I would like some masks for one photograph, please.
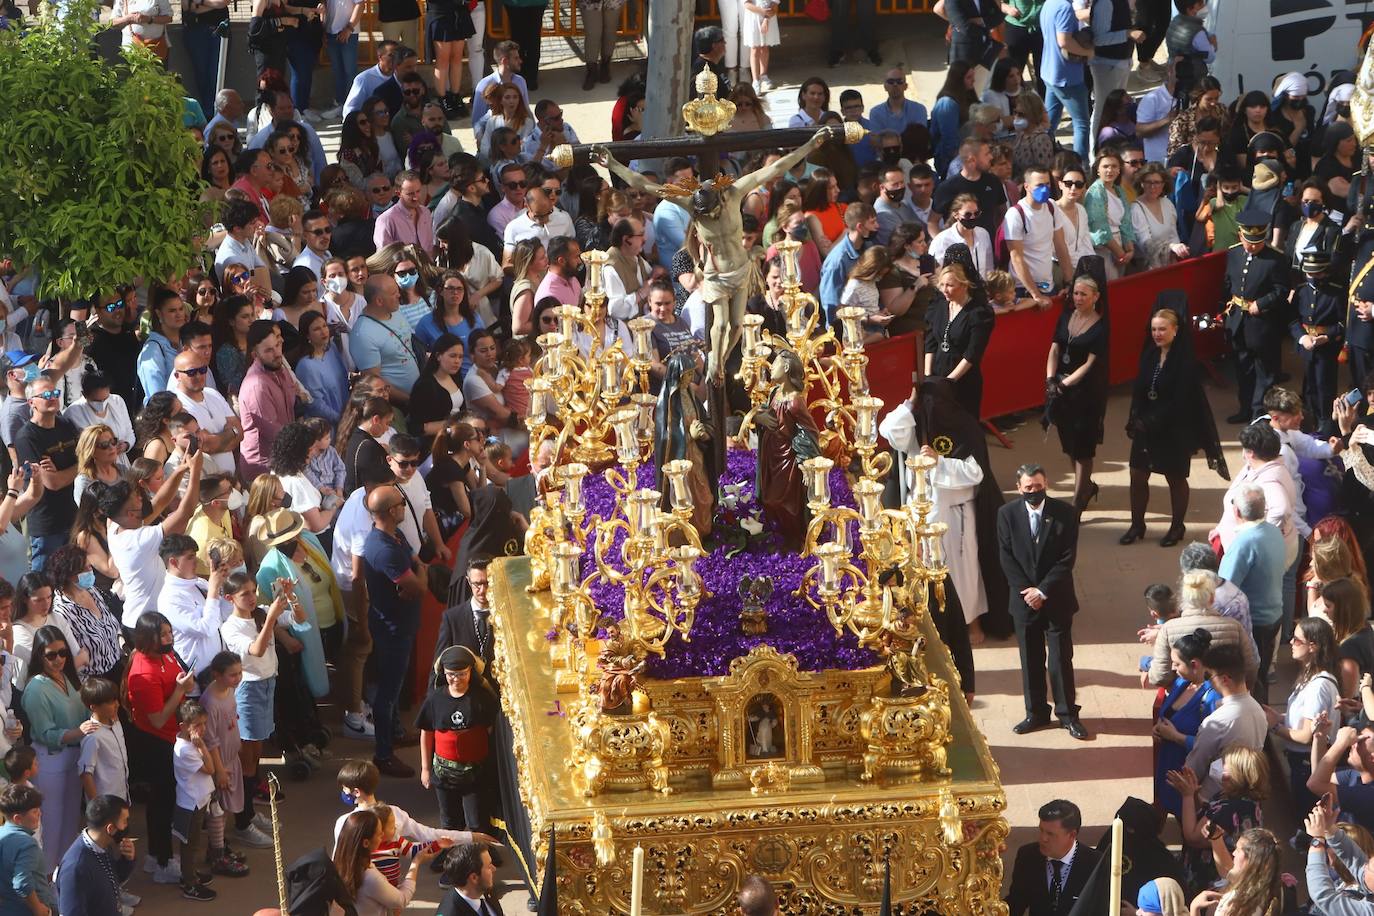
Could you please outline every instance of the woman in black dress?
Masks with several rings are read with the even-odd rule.
[[[925,340],[925,376],[945,377],[953,383],[958,402],[976,418],[981,419],[981,399],[983,384],[980,363],[993,329],[994,315],[987,301],[982,282],[966,245],[954,244],[945,252],[944,265],[936,274],[937,295],[927,310],[928,328]]]
[[[1131,524],[1119,543],[1130,544],[1144,536],[1151,473],[1163,474],[1169,485],[1172,522],[1160,543],[1165,547],[1177,544],[1185,534],[1184,518],[1189,500],[1188,474],[1192,455],[1201,448],[1206,453],[1209,467],[1215,468],[1226,481],[1230,479],[1192,345],[1186,295],[1181,290],[1166,290],[1159,295],[1152,311],[1149,336],[1144,343],[1126,430],[1132,441],[1129,463]]]
[[[1048,354],[1046,368],[1046,402],[1045,425],[1052,423],[1057,427],[1062,449],[1074,464],[1075,479],[1074,504],[1081,513],[1098,493],[1098,486],[1092,479],[1093,463],[1098,445],[1103,441],[1104,419],[1107,401],[1109,336],[1107,318],[1106,286],[1102,258],[1094,256],[1082,258],[1071,288],[1070,302],[1060,315]]]

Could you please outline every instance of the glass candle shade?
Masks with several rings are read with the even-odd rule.
[[[566,599],[574,595],[579,586],[579,569],[582,550],[577,544],[570,542],[563,542],[554,546],[554,566],[552,580],[552,590],[555,598]]]
[[[702,551],[693,545],[688,544],[671,549],[668,554],[678,568],[678,579],[677,594],[679,601],[694,602],[701,597],[701,581],[694,568],[695,562],[700,558]]]
[[[877,416],[884,403],[881,399],[865,395],[853,398],[853,406],[855,410],[855,428],[856,444],[868,448],[876,448],[878,436],[878,428]]]
[[[670,484],[669,494],[673,512],[690,514],[693,508],[692,494],[688,485],[687,477],[693,466],[691,461],[687,459],[676,459],[665,464],[663,470]]]
[[[789,238],[783,241],[775,243],[774,247],[779,256],[782,272],[782,280],[784,287],[800,285],[800,277],[798,257],[802,244]]]
[[[647,360],[654,351],[651,337],[652,331],[656,324],[654,319],[647,317],[638,317],[630,321],[628,325],[631,332],[635,355],[638,358]]]
[[[743,329],[741,341],[743,359],[752,359],[758,355],[761,342],[761,330],[763,322],[763,316],[755,314],[748,314],[743,321]]]
[[[604,290],[602,279],[604,267],[610,258],[606,251],[590,250],[583,252],[581,257],[586,267],[586,278],[583,288],[585,294],[601,294]]]
[[[808,505],[814,510],[829,507],[831,497],[829,483],[829,474],[835,464],[832,460],[819,456],[803,461],[802,466],[804,480],[808,490]]]
[[[657,517],[661,494],[658,490],[640,489],[627,496],[626,517],[633,535],[648,535],[652,533]]]
[[[847,559],[847,553],[840,545],[833,543],[819,545],[814,552],[819,562],[818,585],[818,591],[823,597],[832,598],[839,595],[840,587],[840,570],[842,565]]]
[[[614,402],[620,400],[624,393],[622,381],[622,368],[620,360],[608,354],[603,356],[599,366],[600,397],[604,400]]]
[[[839,309],[836,313],[842,328],[842,342],[844,350],[852,352],[862,351],[864,342],[863,338],[862,321],[867,313],[863,308],[856,306],[848,306]]]
[[[638,411],[633,407],[626,406],[617,410],[609,417],[616,439],[616,453],[619,463],[626,466],[635,466],[639,464],[641,456],[637,427]]]
[[[881,525],[883,511],[882,504],[883,485],[872,478],[866,477],[861,479],[854,485],[853,489],[861,519],[861,526],[864,531],[871,532],[877,529]]]
[[[576,462],[562,466],[557,472],[558,476],[562,478],[564,495],[563,502],[567,512],[571,515],[578,515],[585,511],[582,489],[582,484],[589,471],[587,465]]]

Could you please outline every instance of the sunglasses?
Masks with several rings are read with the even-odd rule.
[[[902,85],[906,83],[906,80],[901,78],[889,78],[884,81],[886,85]]]
[[[104,310],[108,313],[112,313],[124,309],[126,305],[121,301],[115,301],[104,306]]]
[[[378,186],[369,189],[369,193],[376,194],[385,194],[391,192],[391,187],[389,186]]]
[[[50,661],[54,661],[67,658],[69,655],[68,649],[64,649],[48,650],[44,652],[44,658]]]
[[[197,296],[208,295],[216,295],[216,290],[211,287],[205,287],[203,288],[199,288],[195,291]]]
[[[42,392],[33,397],[49,401],[57,399],[61,397],[61,390],[53,389],[48,391]]]
[[[502,185],[506,190],[514,190],[518,189],[522,186],[522,182],[503,182]]]
[[[1081,188],[1086,185],[1086,181],[1082,180],[1075,180],[1063,179],[1059,182],[1063,187],[1072,188]]]
[[[486,427],[473,426],[472,428],[477,435],[477,437],[483,438],[487,436],[489,431]],[[472,440],[464,440],[468,442]]]
[[[463,285],[445,285],[442,289],[446,292],[459,292],[463,290]]]
[[[1124,164],[1133,167],[1140,167],[1144,165],[1146,161],[1143,157],[1140,159],[1132,159],[1124,160]]]
[[[546,195],[553,197],[559,196],[561,188],[557,187],[543,187],[542,189]]]
[[[95,447],[102,450],[111,449],[115,447],[115,440],[100,440],[95,443]]]
[[[241,284],[246,282],[251,279],[251,274],[246,272],[230,276],[229,279],[232,284]]]
[[[397,465],[402,468],[411,468],[418,467],[421,462],[419,459],[394,459]]]
[[[310,234],[318,237],[332,234],[332,227],[323,227],[309,230]]]
[[[187,376],[197,376],[204,375],[209,371],[208,367],[201,366],[203,367],[195,367],[184,370],[176,370],[176,373]]]
[[[394,272],[394,277],[407,277],[418,276],[418,270],[413,268],[412,269],[398,270]]]
[[[424,95],[424,90],[420,89],[407,89],[403,91],[403,96],[416,97]]]

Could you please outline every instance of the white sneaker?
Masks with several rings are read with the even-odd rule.
[[[307,109],[300,113],[305,120],[313,124],[320,123],[323,119],[320,113],[312,109]]]
[[[152,877],[154,882],[160,884],[180,884],[182,880],[182,873],[178,859],[173,858],[168,860],[167,865],[154,869]]]
[[[154,856],[150,854],[145,854],[143,861],[143,870],[147,873],[152,874],[159,866],[159,864]]]
[[[319,116],[325,120],[332,120],[338,118],[342,113],[342,105],[336,105],[321,112]]]
[[[262,812],[255,812],[251,825],[270,837],[272,828],[270,817]]]
[[[254,824],[250,824],[247,828],[234,830],[234,835],[238,842],[250,848],[269,848],[273,846],[273,842],[271,838]]]
[[[756,91],[760,93],[771,91],[776,88],[770,77],[769,78],[766,74],[759,78]]]
[[[120,903],[124,906],[133,908],[141,904],[142,898],[125,890],[121,889],[120,894]]]
[[[375,738],[375,727],[371,717],[353,713],[345,713],[343,720],[343,732],[346,737],[363,740],[371,740]]]

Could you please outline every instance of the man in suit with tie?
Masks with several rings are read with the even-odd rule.
[[[492,895],[495,884],[496,867],[492,859],[489,847],[484,842],[452,846],[445,868],[445,881],[451,888],[438,907],[437,916],[504,916],[499,903]]]
[[[1046,495],[1046,471],[1038,464],[1026,464],[1017,469],[1017,486],[1023,500],[1005,503],[998,512],[997,525],[1000,561],[1010,587],[1009,606],[1020,650],[1026,718],[1012,728],[1019,735],[1051,725],[1045,681],[1048,654],[1048,675],[1054,698],[1054,711],[1062,726],[1076,739],[1085,740],[1090,736],[1078,717],[1073,671],[1072,620],[1078,606],[1072,577],[1078,532],[1078,514],[1071,505]]]
[[[481,659],[492,688],[496,689],[495,678],[490,675],[494,649],[494,637],[491,626],[488,569],[491,558],[480,554],[470,558],[466,574],[471,593],[470,599],[446,610],[443,615],[435,646],[435,660],[450,646],[459,645],[465,646]]]
[[[1091,847],[1078,843],[1077,837],[1081,826],[1081,812],[1073,802],[1059,799],[1048,803],[1039,810],[1039,832],[1037,842],[1021,846],[1016,856],[1006,902],[1011,916],[1066,916],[1076,902],[1101,855]]]

